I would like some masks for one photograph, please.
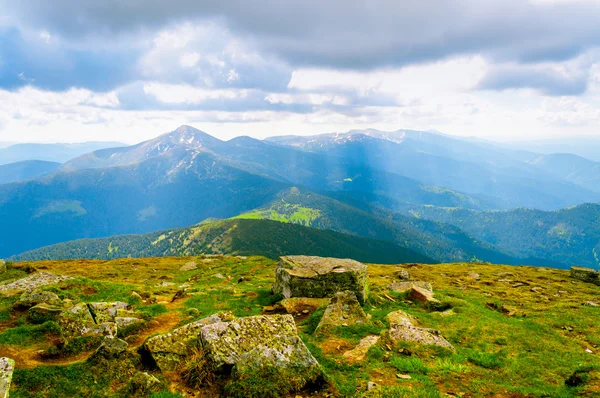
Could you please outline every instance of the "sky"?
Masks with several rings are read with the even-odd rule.
[[[592,135],[600,136],[600,0],[307,0],[222,0],[217,2],[189,0],[0,0],[0,142],[58,142],[105,141],[138,142],[188,124],[225,140],[242,134],[262,138],[275,135],[339,132],[360,128],[433,130],[456,135],[504,141]]]

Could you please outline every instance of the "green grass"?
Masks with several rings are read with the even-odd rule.
[[[25,346],[29,346],[33,344],[45,341],[50,334],[56,336],[60,334],[60,327],[54,322],[46,322],[40,325],[24,325],[11,328],[0,333],[0,344]]]

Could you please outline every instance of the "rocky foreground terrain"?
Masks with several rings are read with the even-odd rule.
[[[126,259],[109,261],[66,261],[0,264],[0,397],[64,397],[68,396],[205,397],[223,396],[244,397],[445,397],[560,397],[600,395],[599,274],[581,268],[570,272],[545,268],[503,266],[487,264],[443,264],[365,265],[355,261],[299,256],[284,257],[278,262],[261,257],[202,256],[181,258]]]

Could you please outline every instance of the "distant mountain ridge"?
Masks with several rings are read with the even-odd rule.
[[[0,184],[5,184],[15,182],[24,181],[49,174],[55,171],[60,167],[60,163],[35,160],[28,160],[4,165],[0,165]]]
[[[59,144],[43,144],[33,143],[13,144],[6,147],[0,147],[0,165],[30,160],[37,160],[61,163],[67,162],[68,160],[86,153],[105,148],[116,147],[120,147],[126,145],[118,142],[83,142],[85,143]]]
[[[404,263],[408,262],[433,263],[432,259],[393,243],[352,236],[335,232],[267,220],[236,220],[216,221],[182,229],[155,232],[143,235],[129,235],[104,238],[72,241],[30,251],[14,257],[18,261],[32,261],[48,259],[108,259],[132,257],[193,256],[204,254],[262,255],[273,259],[283,255],[297,254],[351,258],[361,261],[379,263]]]

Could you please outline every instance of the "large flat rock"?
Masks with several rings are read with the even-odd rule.
[[[11,292],[18,293],[48,285],[59,283],[65,280],[72,279],[71,277],[61,275],[57,275],[45,272],[37,272],[18,280],[8,283],[0,284],[0,292]]]
[[[322,318],[315,331],[315,333],[326,333],[330,328],[340,326],[349,326],[357,324],[365,324],[369,323],[368,317],[360,305],[354,292],[351,291],[337,292],[332,298],[324,313]]]
[[[570,271],[571,278],[580,280],[584,282],[593,284],[600,285],[600,272],[590,268],[581,267],[573,266]]]
[[[390,325],[389,334],[390,339],[394,341],[402,340],[403,341],[412,342],[424,345],[435,345],[455,351],[455,349],[442,335],[438,330],[419,327],[415,325],[416,319],[402,311],[398,310],[391,313],[386,316],[386,319]]]
[[[361,304],[365,302],[368,292],[368,270],[364,264],[349,259],[326,258],[311,256],[285,256],[280,259],[276,272],[276,281],[273,287],[274,293],[283,295],[285,298],[298,297],[321,298],[332,297],[335,293],[348,290],[353,291]]]

